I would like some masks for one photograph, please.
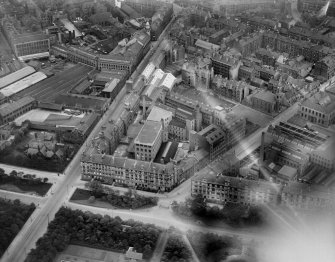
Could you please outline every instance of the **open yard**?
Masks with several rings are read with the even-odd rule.
[[[57,112],[48,110],[40,109],[34,109],[30,111],[19,117],[15,120],[15,124],[20,127],[23,121],[28,120],[35,122],[42,122],[55,124],[62,125],[74,125],[79,124],[80,121],[85,114],[84,113],[80,115],[76,116],[69,115],[65,113],[61,112]]]
[[[57,74],[46,79],[24,90],[16,95],[18,97],[31,96],[40,101],[49,102],[53,102],[56,97],[60,94],[64,94],[68,92],[82,79],[86,78],[88,73],[93,70],[92,68],[81,64],[77,64],[77,65],[65,71],[60,74]]]

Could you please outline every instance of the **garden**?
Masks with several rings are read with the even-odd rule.
[[[83,204],[98,206],[103,207],[108,207],[109,205],[114,208],[129,209],[147,208],[149,207],[156,206],[158,201],[158,197],[150,197],[139,195],[135,190],[129,189],[126,192],[122,193],[107,186],[102,185],[100,181],[90,181],[92,182],[87,182],[85,186],[88,189],[79,189],[77,188],[71,198],[71,201]]]
[[[35,209],[35,205],[33,204],[27,205],[22,203],[17,199],[13,201],[5,200],[0,198],[0,254],[0,259],[12,241],[19,232],[27,220]]]
[[[5,174],[4,170],[0,168],[0,189],[10,191],[21,193],[36,194],[40,196],[44,196],[48,191],[51,188],[52,184],[47,182],[49,180],[46,178],[42,179],[38,178],[31,178],[33,177],[27,178],[19,177],[16,171],[14,170],[9,174]]]

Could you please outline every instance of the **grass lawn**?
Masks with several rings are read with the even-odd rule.
[[[76,188],[76,189],[72,196],[71,197],[70,201],[83,200],[88,200],[91,195],[90,191],[84,189]]]
[[[21,193],[35,193],[39,195],[40,196],[44,196],[48,191],[51,188],[52,184],[50,183],[35,182],[24,179],[11,177],[7,176],[2,176],[0,180],[0,188],[4,190],[16,192]]]
[[[22,190],[18,187],[16,185],[10,184],[2,184],[1,186],[0,184],[0,189],[4,190],[9,191],[20,193],[25,193],[29,194],[30,193],[34,194],[36,192],[31,192]]]
[[[93,202],[89,200],[90,196],[92,196],[92,194],[89,190],[76,188],[75,192],[73,194],[69,200],[78,204],[86,205],[104,208],[110,208],[131,209],[137,209],[150,208],[154,206],[156,205],[144,205],[135,207],[131,205],[120,205],[113,203],[106,199],[106,194],[102,197],[96,198]],[[114,196],[117,198],[122,198],[122,194],[121,196]],[[137,200],[135,198],[131,203],[135,203],[134,202],[132,202]]]
[[[114,208],[114,206],[110,204],[106,201],[101,200],[98,198],[97,198],[92,202],[91,202],[88,200],[91,195],[92,195],[90,191],[88,190],[77,188],[73,194],[70,199],[70,201],[71,201],[78,204],[91,206],[103,208]]]

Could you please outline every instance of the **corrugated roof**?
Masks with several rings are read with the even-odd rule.
[[[34,68],[30,66],[27,66],[23,68],[8,75],[1,78],[0,79],[0,89],[13,83],[35,72],[35,70]]]
[[[9,97],[31,86],[32,85],[37,83],[48,77],[43,73],[41,72],[37,72],[20,80],[4,88],[0,91],[4,96]]]

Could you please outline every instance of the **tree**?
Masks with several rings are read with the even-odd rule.
[[[43,178],[43,183],[47,183],[48,182],[48,178],[44,177],[46,178]]]
[[[93,203],[95,201],[95,197],[94,196],[90,196],[88,200],[90,202],[88,203]]]
[[[202,195],[201,194],[197,194],[192,201],[191,206],[191,210],[193,214],[200,216],[202,216],[206,214],[206,202]]]
[[[99,197],[103,194],[103,186],[101,182],[97,180],[92,180],[94,181],[87,182],[85,185],[86,188],[91,191],[91,192],[94,196]]]
[[[143,251],[143,255],[145,258],[149,258],[152,253],[152,250],[150,245],[146,244],[144,247]]]
[[[12,170],[10,173],[10,176],[17,176],[17,171],[16,170]]]
[[[0,176],[5,175],[5,170],[1,168],[0,169]]]

